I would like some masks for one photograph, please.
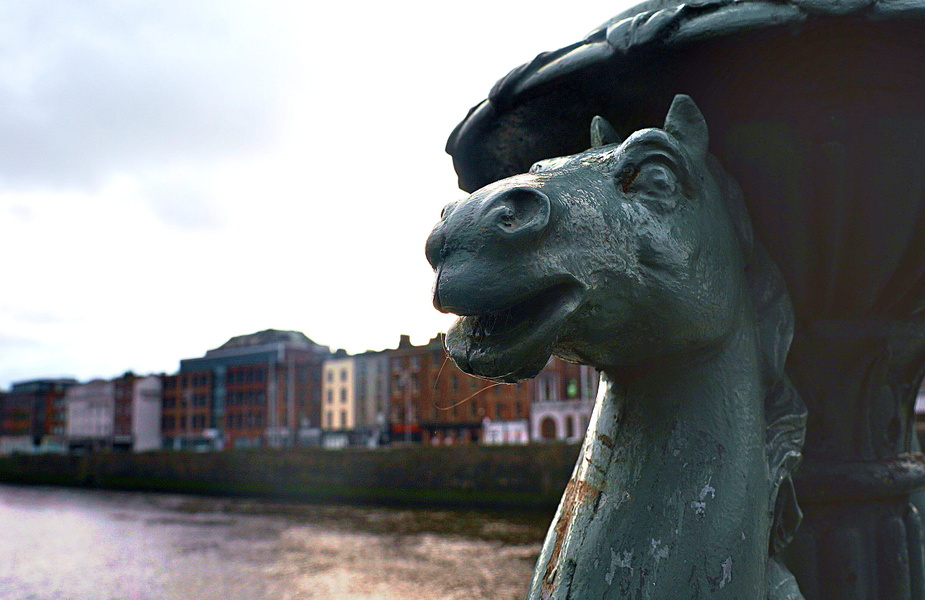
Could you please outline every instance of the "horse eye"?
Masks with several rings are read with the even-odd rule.
[[[640,174],[640,170],[634,166],[628,166],[622,170],[617,178],[621,186],[623,193],[630,193],[632,185]]]

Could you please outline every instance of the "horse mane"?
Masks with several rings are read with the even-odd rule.
[[[755,237],[740,187],[711,155],[708,165],[721,192],[734,224],[739,242],[746,259],[745,272],[750,299],[755,313],[759,340],[761,378],[762,386],[765,391],[764,408],[766,423],[766,445],[770,480],[769,509],[772,515],[769,543],[769,555],[774,556],[791,541],[803,517],[797,502],[792,477],[801,462],[801,452],[805,438],[807,410],[795,387],[784,370],[794,328],[794,314],[782,275],[762,244]]]

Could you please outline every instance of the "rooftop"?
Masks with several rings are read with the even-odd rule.
[[[301,332],[292,330],[281,330],[269,329],[257,332],[233,337],[217,349],[219,350],[233,348],[237,348],[276,343],[291,343],[308,347],[316,345],[311,339]]]

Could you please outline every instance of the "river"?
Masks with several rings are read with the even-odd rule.
[[[0,486],[0,598],[7,600],[466,600],[479,599],[510,600],[523,599],[550,515],[512,515],[471,511],[425,510],[317,506],[242,499],[221,499],[162,494],[124,493],[45,487]]]

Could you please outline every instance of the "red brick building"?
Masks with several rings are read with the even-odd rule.
[[[210,435],[207,431],[211,426],[211,403],[212,377],[210,371],[196,372],[162,376],[162,405],[161,434],[166,447],[177,448],[200,445],[205,446],[214,445],[216,435]]]
[[[66,412],[64,398],[67,389],[78,383],[73,379],[37,379],[13,384],[2,405],[2,414],[0,414],[0,427],[3,436],[30,438],[32,445],[63,445],[64,441]]]
[[[388,351],[390,358],[390,392],[392,441],[420,441],[463,443],[481,440],[483,419],[502,420],[528,419],[532,394],[532,381],[515,384],[498,384],[463,373],[447,356],[440,337],[434,337],[427,345],[413,346],[407,336],[402,336],[398,349]]]
[[[329,348],[315,343],[299,331],[266,330],[256,333],[234,337],[218,348],[207,351],[204,357],[182,360],[179,374],[164,377],[162,432],[165,447],[249,447],[293,445],[308,429],[319,427],[321,415],[321,364],[330,354]]]

